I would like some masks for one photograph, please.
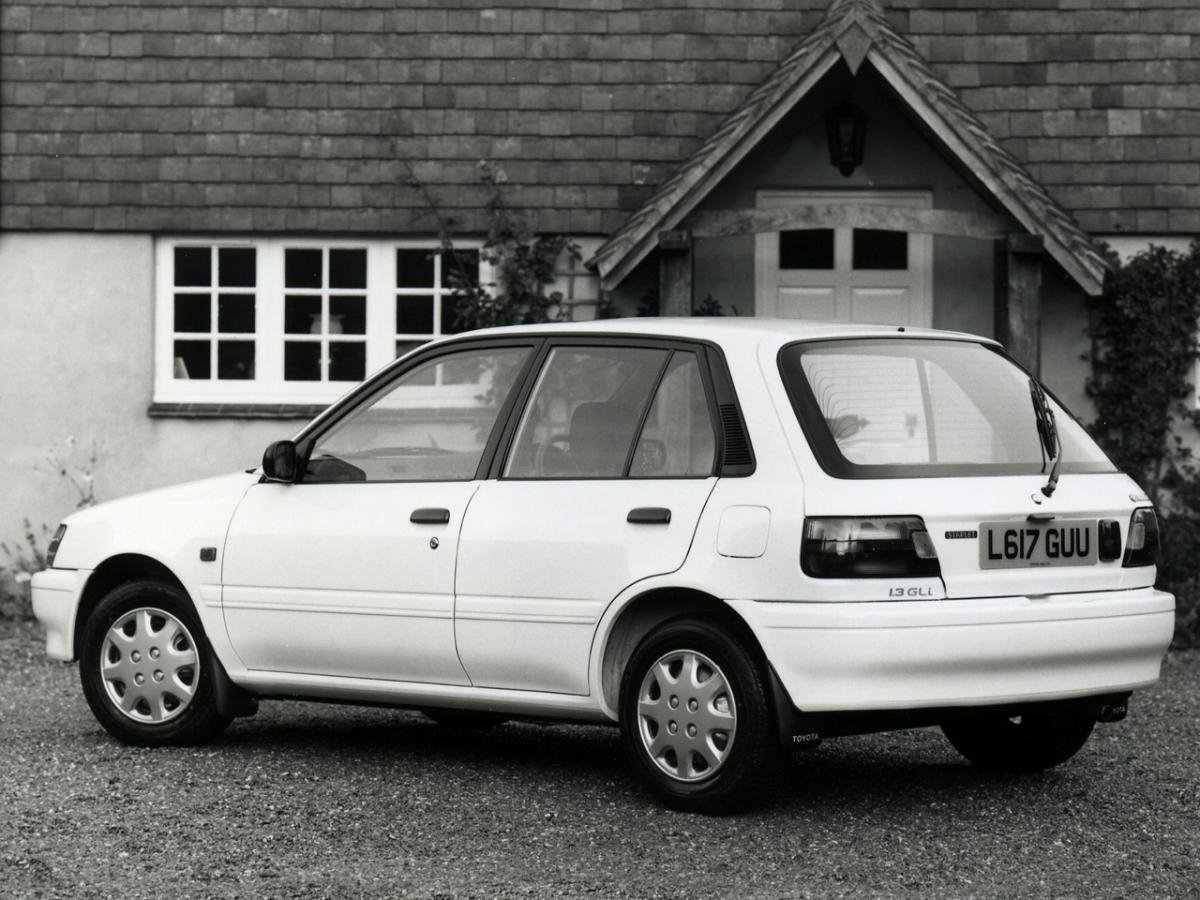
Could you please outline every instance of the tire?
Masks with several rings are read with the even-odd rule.
[[[231,721],[216,711],[214,685],[216,661],[189,598],[179,588],[154,581],[136,581],[119,585],[103,598],[84,623],[80,654],[80,677],[85,698],[99,723],[112,735],[125,743],[140,746],[187,745],[205,742],[223,731]]]
[[[942,729],[949,742],[960,754],[979,767],[997,772],[1014,773],[1031,773],[1054,767],[1070,759],[1084,746],[1094,727],[1094,718],[1073,713],[1042,712],[1012,717],[1002,713],[972,712],[944,723]]]
[[[429,708],[420,710],[424,715],[443,727],[464,730],[487,730],[504,724],[508,720],[503,714],[479,711],[441,708]]]
[[[764,666],[756,651],[730,629],[705,619],[683,617],[661,624],[638,645],[623,673],[618,707],[623,747],[634,769],[652,793],[673,809],[710,814],[726,814],[751,808],[764,800],[767,788],[779,771],[783,755],[778,743]]]

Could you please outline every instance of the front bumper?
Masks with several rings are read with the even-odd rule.
[[[81,594],[91,572],[87,570],[47,569],[33,575],[31,584],[33,609],[35,616],[46,630],[46,652],[52,658],[67,661],[75,659],[74,628]]]
[[[1151,588],[1133,590],[937,601],[836,603],[735,601],[730,604],[749,622],[794,706],[804,712],[870,711],[992,705],[1045,701],[1125,692],[1155,683],[1174,628],[1174,597]]]

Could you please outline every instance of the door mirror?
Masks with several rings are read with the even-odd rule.
[[[262,466],[265,478],[270,481],[286,483],[294,483],[298,477],[297,454],[296,444],[290,440],[280,440],[269,445],[263,455]]]

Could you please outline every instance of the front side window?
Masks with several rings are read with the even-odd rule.
[[[462,351],[439,356],[416,366],[320,436],[310,451],[302,482],[368,481],[373,482],[469,480],[473,478],[500,411],[513,388],[530,351],[526,346]]]
[[[1037,433],[1028,376],[1003,356],[981,344],[964,341],[892,339],[805,342],[786,346],[780,355],[780,369],[791,400],[821,465],[836,477],[912,477],[984,474],[1043,474],[1050,468]],[[1051,399],[1063,445],[1063,473],[1110,472],[1114,467],[1077,422]]]

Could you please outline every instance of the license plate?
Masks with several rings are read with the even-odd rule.
[[[1097,563],[1097,520],[1073,520],[1065,521],[1015,523],[1011,522],[980,523],[980,567],[984,569],[1091,565]]]

